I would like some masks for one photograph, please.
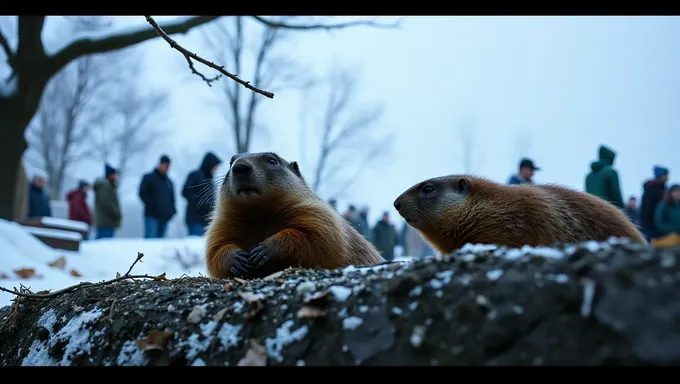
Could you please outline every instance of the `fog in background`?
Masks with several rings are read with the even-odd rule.
[[[284,83],[272,99],[260,97],[250,152],[274,151],[290,161],[297,160],[306,179],[313,182],[322,140],[323,115],[329,99],[322,87],[310,92],[304,74],[321,78],[342,68],[356,79],[347,116],[376,117],[374,126],[360,142],[384,143],[384,151],[371,162],[365,154],[377,148],[356,148],[330,160],[327,168],[335,175],[317,191],[322,198],[337,197],[341,213],[349,203],[369,206],[372,225],[386,209],[396,223],[403,223],[392,206],[393,199],[410,186],[427,178],[466,171],[503,183],[516,171],[520,157],[529,155],[542,170],[533,177],[536,183],[558,183],[580,190],[601,143],[615,150],[623,197],[641,194],[642,181],[651,177],[655,163],[670,168],[670,183],[680,181],[680,130],[676,127],[680,114],[680,19],[673,17],[484,17],[405,17],[400,29],[353,28],[332,32],[288,32],[277,48],[275,67],[287,71],[279,78]],[[236,151],[221,83],[233,83],[224,77],[209,86],[189,70],[185,58],[159,37],[125,50],[119,64],[132,71],[136,89],[157,92],[168,100],[149,119],[149,126],[160,131],[133,151],[120,190],[124,224],[117,236],[143,236],[142,205],[136,194],[141,175],[153,169],[162,153],[173,159],[169,173],[177,192],[178,212],[167,235],[184,236],[184,201],[179,192],[188,172],[198,167],[205,151],[213,151],[226,162]],[[230,23],[228,16],[172,38],[184,47],[235,72],[218,49],[221,41],[208,33],[215,23]],[[104,163],[91,155],[71,166],[57,197],[63,199],[65,190],[75,187],[78,179],[93,180],[104,175]],[[49,52],[68,42],[63,32],[66,19],[49,17],[43,35]],[[149,27],[143,16],[109,17],[115,29]],[[246,21],[245,36],[257,44],[261,31],[254,22]],[[14,17],[3,16],[4,25],[16,29]],[[25,161],[29,177],[41,167]],[[251,81],[253,70],[244,70],[239,77]],[[208,77],[217,72],[195,64]],[[155,17],[159,23],[174,17]],[[247,101],[250,91],[241,90]],[[116,64],[110,59],[104,66]],[[91,126],[98,124],[94,115]]]

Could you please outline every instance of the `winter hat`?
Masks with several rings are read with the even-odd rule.
[[[676,184],[672,185],[669,189],[669,193],[675,190],[680,189],[680,184]]]
[[[660,178],[666,175],[668,175],[669,172],[667,168],[660,166],[655,166],[654,169],[653,168],[655,178]]]
[[[162,155],[160,159],[160,163],[165,163],[169,164],[170,163],[170,159],[167,155],[163,154],[165,155]]]
[[[110,164],[105,164],[105,176],[108,177],[113,174],[117,173],[117,170],[109,165]]]
[[[89,186],[89,183],[88,182],[84,180],[80,180],[78,183],[78,189],[81,189],[86,186]]]

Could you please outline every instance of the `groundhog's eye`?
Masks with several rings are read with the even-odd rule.
[[[427,194],[431,193],[435,191],[435,188],[431,185],[427,185],[423,187],[422,192]]]
[[[267,162],[271,165],[278,165],[278,161],[275,159],[271,159]]]

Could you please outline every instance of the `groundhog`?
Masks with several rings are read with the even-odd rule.
[[[596,196],[555,185],[502,185],[485,179],[467,175],[453,175],[426,180],[413,186],[400,195],[394,202],[394,206],[407,223],[421,232],[422,236],[442,253],[452,252],[467,243],[480,244],[494,244],[516,248],[525,245],[536,246],[583,242],[590,240],[603,241],[612,236],[628,238],[636,243],[646,243],[645,239],[620,209]]]
[[[209,274],[215,278],[237,277],[246,278],[256,278],[265,276],[289,267],[333,269],[353,265],[373,265],[385,262],[376,248],[362,236],[326,202],[317,197],[308,186],[302,175],[296,162],[288,162],[274,153],[250,153],[237,155],[231,158],[230,169],[224,178],[209,225],[206,230],[206,261]]]

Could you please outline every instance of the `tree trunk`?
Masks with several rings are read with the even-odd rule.
[[[328,366],[379,365],[397,366],[406,365],[680,365],[680,308],[678,304],[680,263],[680,249],[654,250],[642,244],[591,243],[561,248],[496,250],[474,246],[440,259],[431,258],[364,268],[349,267],[341,270],[289,270],[268,278],[242,281],[201,278],[182,278],[166,281],[126,281],[104,286],[91,286],[49,299],[24,299],[14,308],[0,308],[0,366],[25,365],[231,365],[319,365]]]

